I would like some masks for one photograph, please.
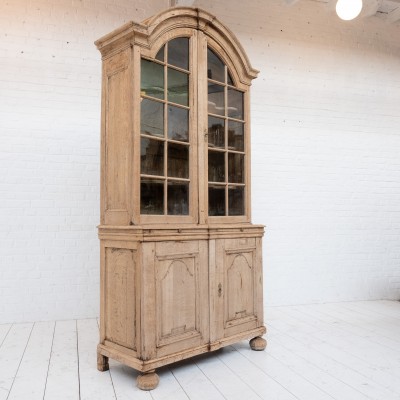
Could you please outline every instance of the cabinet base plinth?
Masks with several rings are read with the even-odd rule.
[[[251,339],[249,343],[252,350],[257,351],[262,351],[266,348],[267,342],[266,340],[261,337],[256,337],[252,339]]]
[[[109,370],[109,361],[108,357],[101,355],[103,354],[97,353],[97,368],[98,370],[103,372]]]
[[[146,391],[155,389],[158,385],[159,381],[159,376],[155,373],[155,369],[144,374],[139,375],[137,378],[137,387],[142,390]]]

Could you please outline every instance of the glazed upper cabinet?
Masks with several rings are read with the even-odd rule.
[[[233,34],[214,17],[201,10],[189,8],[174,8],[138,24],[131,22],[95,42],[102,55],[101,223],[98,230],[101,243],[101,304],[99,358],[99,369],[107,369],[107,358],[112,357],[145,373],[138,381],[141,388],[154,387],[154,369],[162,365],[223,346],[245,338],[257,338],[265,332],[263,324],[261,240],[264,226],[250,224],[250,140],[249,87],[258,72],[251,67],[244,51]],[[264,340],[260,338],[253,342],[253,348],[265,348]]]

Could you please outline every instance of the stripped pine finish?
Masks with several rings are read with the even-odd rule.
[[[141,372],[137,380],[138,387],[144,390],[154,389],[159,381],[158,368],[248,339],[253,350],[263,350],[267,342],[261,337],[266,331],[263,320],[262,241],[264,226],[251,224],[250,139],[250,85],[258,73],[251,65],[242,47],[233,33],[208,12],[195,8],[180,7],[167,10],[138,24],[131,21],[95,42],[102,56],[101,194],[99,237],[100,241],[100,338],[98,348],[98,369],[103,372],[109,369],[109,359],[114,359]],[[172,374],[163,372],[165,379],[174,381]]]
[[[24,399],[67,400],[91,399],[118,400],[134,399],[139,400],[225,400],[260,400],[333,400],[399,400],[400,393],[400,301],[366,301],[357,302],[277,307],[269,307],[266,311],[269,344],[264,352],[252,352],[247,342],[241,342],[217,351],[159,369],[160,384],[154,391],[143,392],[135,386],[138,371],[110,359],[110,370],[100,374],[96,368],[96,355],[95,348],[99,332],[97,319],[0,325],[0,400]]]

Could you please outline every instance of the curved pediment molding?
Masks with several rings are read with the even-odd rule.
[[[183,7],[177,7],[166,10],[140,23],[130,22],[98,40],[95,43],[104,58],[125,47],[136,45],[150,50],[153,46],[169,39],[169,35],[175,30],[190,29],[194,29],[202,32],[210,39],[210,43],[214,43],[224,51],[233,64],[239,66],[243,83],[250,84],[251,80],[257,77],[259,71],[253,68],[241,44],[233,33],[213,15],[203,10],[197,8]]]

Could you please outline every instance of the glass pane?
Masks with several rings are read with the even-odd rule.
[[[225,123],[224,119],[209,116],[208,121],[208,143],[209,147],[220,147],[224,148],[225,144]]]
[[[165,50],[165,46],[164,44],[158,52],[155,58],[160,61],[164,62],[164,54]]]
[[[228,116],[232,118],[242,119],[243,121],[243,92],[234,89],[228,88]]]
[[[228,190],[228,215],[244,215],[244,187],[229,187]]]
[[[169,215],[188,215],[189,211],[189,183],[183,182],[168,182],[168,197],[167,206]]]
[[[178,71],[168,67],[168,101],[187,106],[188,104],[188,74]]]
[[[164,67],[161,65],[154,62],[143,59],[141,61],[141,94],[161,99],[164,99]]]
[[[180,108],[172,106],[168,106],[168,138],[174,140],[188,142],[189,120],[189,110]]]
[[[151,214],[160,215],[164,214],[164,185],[163,181],[143,178],[141,180],[141,214]]]
[[[244,151],[244,124],[240,122],[232,121],[228,121],[228,146],[230,149],[234,149],[240,151]]]
[[[233,80],[229,71],[228,69],[227,83],[230,85],[234,85]]]
[[[209,188],[208,194],[209,200],[209,215],[212,216],[224,216],[225,214],[225,187],[223,186],[210,185]]]
[[[208,154],[208,180],[211,182],[225,182],[225,164],[224,157],[225,153],[221,152],[209,151]]]
[[[208,86],[208,112],[214,114],[221,115],[225,115],[225,108],[224,91],[224,87],[220,85],[209,83]]]
[[[157,140],[153,140],[146,138],[141,138],[141,174],[145,174],[163,176],[164,174],[164,142]]]
[[[189,178],[189,146],[181,145],[173,143],[168,143],[168,159],[167,163],[168,165],[168,176],[171,177],[185,178]]]
[[[177,38],[168,42],[168,63],[186,70],[190,69],[189,68],[189,38]]]
[[[225,66],[221,59],[211,50],[208,47],[207,56],[207,74],[209,79],[211,79],[225,83]]]
[[[164,137],[164,120],[163,103],[143,98],[141,102],[141,133],[144,134],[159,136]]]
[[[228,181],[234,183],[244,183],[244,155],[242,154],[230,153],[228,155]]]

